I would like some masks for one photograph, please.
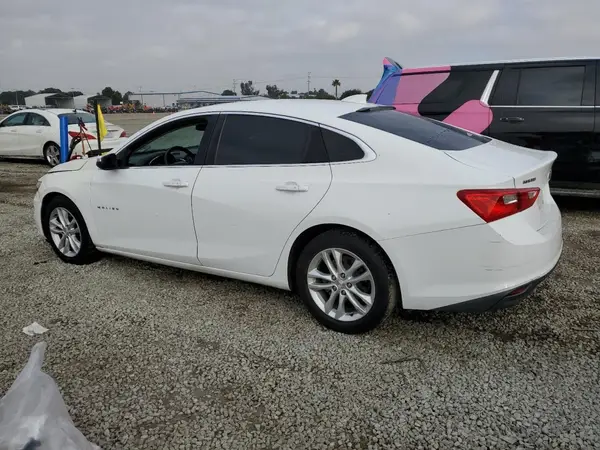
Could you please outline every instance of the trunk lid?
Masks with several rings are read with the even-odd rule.
[[[549,218],[551,198],[549,184],[552,166],[557,156],[556,152],[548,151],[534,150],[498,141],[493,140],[486,144],[460,151],[445,151],[446,155],[463,164],[479,169],[503,174],[513,179],[515,188],[531,188],[536,187],[540,189],[540,194],[534,205],[521,213],[531,226],[538,230],[544,226]]]
[[[123,131],[122,129],[110,123],[105,123],[107,128],[108,132],[104,139],[118,139]],[[97,135],[96,133],[97,129],[95,123],[86,123],[87,133],[92,135],[96,137]],[[69,131],[79,132],[79,126],[75,124],[76,125],[69,125],[68,128]]]

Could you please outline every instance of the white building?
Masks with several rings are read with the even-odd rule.
[[[85,109],[89,105],[93,105],[94,101],[98,101],[98,102],[102,108],[107,108],[112,105],[112,100],[108,97],[100,95],[85,94],[78,96],[74,97],[74,107],[78,109]]]
[[[50,107],[61,108],[74,108],[74,103],[73,98],[67,94],[63,93],[58,93],[54,94],[50,93],[44,94],[36,94],[32,96],[25,97],[25,104],[27,108],[46,108]]]

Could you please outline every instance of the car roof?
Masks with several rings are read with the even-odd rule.
[[[19,110],[14,112],[10,115],[14,115],[18,113],[48,113],[56,115],[71,113],[73,113],[76,111],[74,109],[60,108],[27,108],[29,109]],[[88,113],[85,110],[77,109],[76,112],[79,113]]]
[[[433,71],[436,69],[446,71],[452,68],[463,68],[467,69],[476,67],[481,68],[492,68],[501,67],[507,65],[533,63],[548,63],[548,64],[564,62],[585,62],[600,61],[600,57],[580,57],[566,57],[544,58],[533,58],[523,59],[501,60],[492,61],[470,62],[454,63],[444,64],[438,64],[430,66],[407,67],[403,68],[411,73],[417,73],[421,71]]]
[[[303,120],[326,123],[337,118],[342,115],[353,112],[366,105],[362,104],[332,100],[294,99],[283,99],[279,100],[265,100],[243,101],[220,104],[186,110],[167,116],[171,119],[181,116],[193,115],[194,113],[219,112],[241,112],[269,114],[285,116]]]
[[[79,109],[75,110],[74,109],[60,108],[50,108],[46,109],[40,109],[37,111],[43,111],[51,113],[57,115],[62,114],[75,113],[73,112],[82,113],[87,113],[87,111]]]

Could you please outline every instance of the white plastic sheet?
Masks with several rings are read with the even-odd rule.
[[[100,450],[100,447],[90,443],[74,425],[70,417],[57,385],[53,379],[41,370],[43,364],[46,342],[40,342],[33,347],[28,362],[6,394],[0,401],[0,450]]]

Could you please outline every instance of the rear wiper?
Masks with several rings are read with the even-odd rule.
[[[372,105],[374,106],[369,106],[363,107],[355,111],[358,112],[368,112],[386,110],[395,110],[395,107],[390,105]]]

